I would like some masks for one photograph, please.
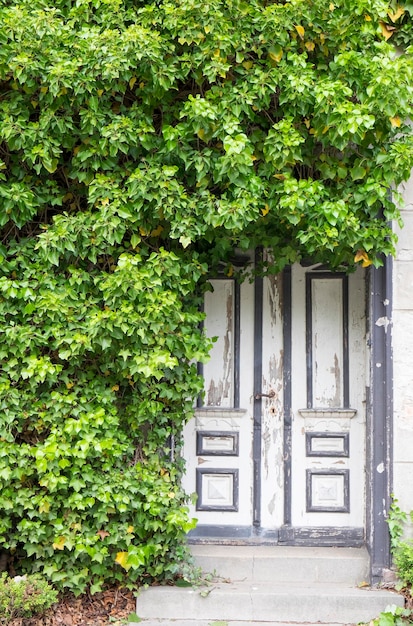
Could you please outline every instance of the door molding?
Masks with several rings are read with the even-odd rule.
[[[262,398],[261,394],[262,380],[262,359],[263,337],[263,278],[259,275],[255,276],[254,291],[254,369],[253,392],[254,396],[253,403],[253,445],[252,449],[253,459],[253,501],[252,518],[253,527],[257,529],[261,526],[261,467],[262,463],[261,459],[262,447]],[[257,248],[255,254],[255,267],[262,265],[263,253],[262,248]]]
[[[292,275],[291,266],[287,266],[283,272],[283,349],[284,353],[283,366],[283,377],[284,433],[283,451],[284,461],[284,523],[283,527],[280,531],[280,538],[287,536],[291,525],[292,493],[291,470],[292,472]]]
[[[216,544],[240,545],[244,544],[322,547],[362,547],[365,543],[365,532],[363,528],[351,527],[284,527],[277,529],[257,529],[252,526],[218,525],[199,525],[188,534],[188,543],[193,544],[207,543]]]
[[[371,269],[369,279],[369,328],[371,345],[370,362],[370,391],[368,399],[367,436],[367,543],[371,559],[371,583],[375,584],[381,581],[383,570],[391,565],[389,531],[386,516],[391,504],[392,483],[393,437],[393,375],[391,334],[393,261],[391,257],[385,257],[382,267]]]

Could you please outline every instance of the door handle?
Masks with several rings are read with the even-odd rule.
[[[254,397],[255,397],[256,400],[258,400],[265,397],[266,398],[272,398],[276,395],[274,390],[269,390],[271,391],[267,394],[263,393],[256,393]]]

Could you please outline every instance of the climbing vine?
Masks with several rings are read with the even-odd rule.
[[[260,245],[274,249],[274,270],[308,257],[338,268],[381,263],[382,255],[393,254],[395,241],[389,222],[399,217],[396,187],[410,175],[413,147],[409,116],[412,98],[411,5],[372,0],[285,0],[206,0],[54,0],[5,0],[0,7],[0,361],[0,544],[16,570],[43,573],[57,585],[81,592],[89,585],[93,593],[109,582],[151,580],[176,575],[183,539],[191,524],[179,480],[181,469],[174,445],[202,387],[194,364],[207,358],[210,342],[202,333],[200,304],[207,277],[223,264],[231,274],[234,249],[248,250]]]

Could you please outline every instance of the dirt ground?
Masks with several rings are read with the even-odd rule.
[[[56,604],[43,615],[31,618],[15,619],[10,626],[122,626],[127,623],[128,616],[136,611],[135,595],[130,591],[115,587],[91,596],[86,594],[77,598],[71,594],[64,595],[57,604]]]

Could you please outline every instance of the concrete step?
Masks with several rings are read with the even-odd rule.
[[[247,546],[209,545],[205,544],[191,546],[195,564],[205,572],[212,572],[225,579],[238,580],[247,580],[255,582],[263,581],[301,583],[311,582],[340,583],[347,583],[355,586],[369,579],[369,563],[366,548],[341,548],[269,546]]]
[[[139,622],[129,622],[128,626],[320,626],[320,623],[311,623],[307,622],[298,624],[299,623],[287,622],[274,622],[240,621],[230,621],[190,620],[148,620],[144,619]],[[348,624],[346,625],[340,624],[336,623],[323,624],[322,626],[358,626],[355,624]]]
[[[361,621],[367,622],[374,618],[390,604],[403,605],[403,597],[387,591],[354,587],[343,584],[322,583],[302,584],[245,581],[241,582],[220,582],[216,581],[205,587],[195,588],[167,587],[169,586],[152,587],[142,591],[137,599],[137,615],[144,620],[171,620],[184,624],[186,620],[258,622],[283,622],[337,624],[356,624]]]

